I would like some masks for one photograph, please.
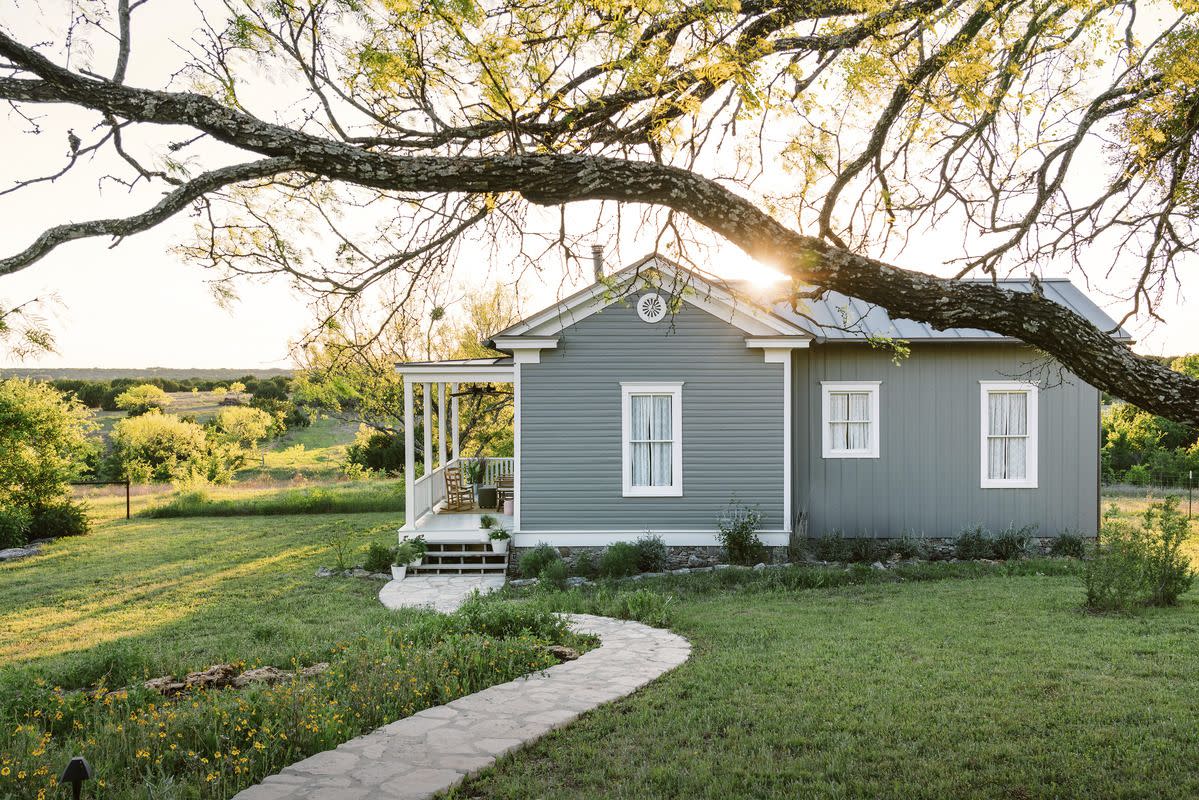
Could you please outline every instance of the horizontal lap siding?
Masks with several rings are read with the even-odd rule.
[[[744,332],[686,303],[672,321],[644,324],[633,309],[616,304],[563,330],[556,349],[542,351],[540,363],[521,365],[521,530],[534,532],[559,530],[624,531],[714,530],[717,513],[733,498],[759,505],[765,515],[764,529],[782,529],[783,461],[783,364],[765,363],[761,350],[746,349]],[[683,382],[683,497],[622,498],[621,455],[621,382]]]
[[[1098,391],[1069,373],[1054,368],[1037,374],[1049,378],[1039,392],[1039,486],[1035,489],[983,489],[979,486],[981,437],[980,380],[1017,380],[1041,363],[1029,348],[999,344],[912,345],[911,357],[893,365],[888,352],[859,345],[817,345],[796,355],[794,381],[796,424],[794,428],[796,509],[807,511],[812,536],[839,530],[846,536],[955,536],[965,527],[980,524],[993,530],[1036,523],[1042,535],[1054,535],[1067,528],[1093,535],[1097,527]],[[821,381],[880,380],[880,459],[824,459],[821,454]]]

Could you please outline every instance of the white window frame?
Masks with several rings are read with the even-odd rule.
[[[663,383],[621,382],[622,397],[621,406],[622,430],[622,497],[679,497],[683,496],[682,401],[683,382]],[[663,486],[633,486],[631,462],[631,397],[635,395],[665,395],[672,395],[672,445],[671,450],[672,484]]]
[[[1038,420],[1039,390],[1038,384],[1024,381],[980,381],[980,487],[985,489],[992,488],[1016,488],[1033,489],[1038,488],[1038,452],[1039,430]],[[1027,392],[1026,424],[1027,428],[1025,479],[995,479],[988,476],[989,467],[988,450],[989,428],[989,406],[988,397],[991,392]]]
[[[881,381],[852,381],[830,382],[822,381],[821,419],[822,433],[822,456],[827,459],[878,459],[880,455],[880,393]],[[851,450],[834,449],[830,428],[831,416],[831,394],[844,392],[869,393],[870,422],[867,448]]]

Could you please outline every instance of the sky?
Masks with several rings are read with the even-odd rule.
[[[30,268],[0,279],[0,303],[10,305],[38,297],[46,325],[57,338],[56,352],[0,366],[145,368],[154,366],[184,368],[222,367],[252,369],[291,366],[290,344],[308,331],[314,318],[308,300],[281,279],[238,282],[238,299],[224,307],[215,299],[210,285],[213,275],[171,251],[190,236],[194,224],[185,213],[151,231],[127,239],[113,249],[107,240],[86,240],[65,245]],[[104,171],[102,162],[58,181],[0,197],[0,249],[6,253],[24,248],[43,228],[63,221],[131,213],[153,203],[153,196],[96,180]],[[42,135],[24,135],[24,124],[10,112],[0,112],[0,152],[18,155],[0,162],[0,190],[19,179],[50,171],[63,161],[66,128],[89,125],[88,119],[68,110],[40,108]],[[179,58],[175,43],[189,39],[197,19],[184,12],[190,4],[173,1],[148,4],[138,11],[135,46],[129,79],[134,85],[160,86]],[[1141,353],[1172,354],[1199,350],[1199,315],[1188,313],[1187,299],[1176,287],[1160,307],[1166,324],[1141,319],[1131,325]],[[0,23],[27,41],[43,40],[62,30],[66,18],[58,3],[17,0],[0,14]],[[551,253],[541,275],[528,274],[521,280],[522,311],[531,312],[579,286],[580,279],[564,281],[560,254]],[[710,270],[726,278],[762,278],[770,272],[731,246],[717,251]],[[511,273],[504,264],[478,265],[467,252],[456,274],[463,283],[502,279]],[[1116,317],[1123,315],[1125,306],[1110,299],[1123,285],[1099,280],[1089,288],[1094,299]],[[935,242],[923,252],[905,252],[903,265],[940,273]],[[634,240],[610,257],[613,262],[642,254]],[[93,57],[99,64],[108,62],[100,48]]]

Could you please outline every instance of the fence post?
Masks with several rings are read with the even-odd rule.
[[[127,520],[131,519],[131,506],[130,495],[131,483],[128,477],[125,482],[126,494],[126,518]]]
[[[1188,470],[1188,520],[1192,519],[1193,491],[1194,485],[1193,470]]]

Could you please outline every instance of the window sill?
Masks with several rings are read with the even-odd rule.
[[[639,487],[637,488],[625,488],[622,492],[622,497],[638,498],[645,497],[683,497],[683,492],[681,487]]]
[[[877,459],[880,457],[878,452],[874,451],[829,451],[822,454],[824,459]]]
[[[983,489],[1037,489],[1038,485],[1036,481],[1022,480],[1015,481],[993,480],[983,480],[979,487]]]

